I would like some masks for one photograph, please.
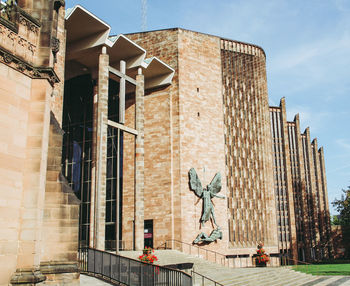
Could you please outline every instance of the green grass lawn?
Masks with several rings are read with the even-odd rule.
[[[309,274],[316,275],[339,275],[350,276],[350,264],[323,264],[325,265],[319,264],[321,265],[297,265],[292,268],[294,270]]]

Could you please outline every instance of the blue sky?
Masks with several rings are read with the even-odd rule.
[[[319,147],[324,145],[329,198],[330,203],[336,197],[340,198],[341,189],[350,185],[350,130],[349,126],[350,104],[350,0],[216,0],[178,0],[174,1],[162,0],[147,0],[147,30],[180,27],[259,45],[265,50],[267,57],[267,71],[270,105],[278,105],[281,97],[286,97],[288,120],[293,120],[295,113],[300,114],[302,132],[309,125],[312,139],[317,137]],[[140,31],[142,23],[141,0],[106,0],[102,1],[90,0],[66,0],[66,8],[79,4],[83,6],[112,26],[112,33],[116,34]],[[331,212],[335,213],[331,206]]]

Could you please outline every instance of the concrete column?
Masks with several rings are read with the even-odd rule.
[[[97,249],[104,250],[105,246],[105,219],[106,197],[106,175],[107,153],[107,131],[108,109],[108,91],[109,69],[108,71],[109,63],[109,56],[106,52],[106,47],[102,47],[102,53],[99,57],[98,78],[97,112],[96,117],[97,124],[96,125],[97,134],[96,143],[96,155],[95,196],[94,200],[95,200],[94,236],[94,245]]]
[[[294,119],[295,125],[295,132],[297,148],[299,167],[299,175],[300,189],[302,197],[302,221],[304,233],[305,243],[304,242],[305,257],[306,261],[310,261],[310,251],[311,245],[309,229],[308,225],[309,221],[307,202],[306,185],[304,164],[303,153],[302,140],[301,136],[300,125],[299,114],[297,114]]]
[[[317,198],[317,194],[314,165],[313,162],[312,151],[311,142],[310,131],[309,127],[305,130],[307,149],[307,155],[308,157],[306,161],[308,162],[309,171],[310,175],[310,182],[312,201],[313,217],[310,219],[312,219],[314,223],[314,227],[313,231],[315,232],[315,243],[312,245],[315,249],[315,253],[316,259],[319,259],[319,247],[318,242],[320,241],[319,224],[318,215]]]
[[[288,138],[287,117],[286,113],[285,98],[282,98],[280,103],[281,111],[282,134],[283,138],[284,154],[286,163],[284,167],[286,172],[286,182],[288,201],[289,222],[290,226],[290,246],[292,258],[297,260],[298,256],[296,228],[294,205],[293,190],[292,184],[290,151],[289,143]]]
[[[124,124],[125,122],[125,96],[126,86],[126,82],[124,77],[123,76],[120,80],[120,84],[119,101],[119,123]],[[120,60],[120,72],[124,74],[126,73],[126,62],[122,60],[121,62]]]
[[[324,203],[323,201],[324,199],[322,195],[322,185],[320,173],[320,166],[318,152],[318,148],[317,139],[315,138],[312,142],[311,144],[312,148],[312,156],[314,159],[313,163],[314,167],[315,181],[315,185],[316,189],[315,192],[318,199],[317,203],[318,217],[319,241],[317,242],[320,250],[324,248],[323,246],[327,241],[325,234],[324,223]],[[321,256],[320,259],[323,259],[323,256]]]
[[[97,122],[98,112],[98,87],[96,81],[93,90],[93,115],[92,146],[92,151],[91,149],[92,154],[91,175],[91,184],[90,207],[90,216],[89,243],[89,247],[95,248],[95,211],[96,183],[96,179],[97,151],[96,153],[97,147],[97,128],[98,120]]]
[[[144,75],[141,74],[141,70],[140,68],[138,74],[136,77],[136,83],[137,81],[136,90],[135,108],[136,126],[136,130],[139,132],[136,138],[135,147],[135,205],[134,209],[135,227],[135,250],[142,250],[144,246]]]
[[[325,167],[324,154],[323,147],[320,147],[318,151],[319,155],[320,169],[322,180],[322,191],[324,206],[324,217],[325,223],[326,235],[328,242],[327,247],[328,245],[328,254],[329,258],[334,258],[334,249],[331,232],[331,225],[329,208],[328,195],[327,187],[326,172]]]

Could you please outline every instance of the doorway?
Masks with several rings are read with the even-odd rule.
[[[145,220],[144,223],[144,247],[148,247],[153,248],[153,220]]]

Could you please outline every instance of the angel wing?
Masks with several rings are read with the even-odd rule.
[[[222,186],[221,181],[221,175],[219,171],[214,177],[210,184],[209,184],[207,188],[210,192],[212,197],[213,196],[217,194],[221,191]]]
[[[201,183],[197,174],[194,168],[191,168],[189,171],[189,181],[190,189],[195,192],[195,194],[199,197],[201,197],[203,192],[203,189]]]

